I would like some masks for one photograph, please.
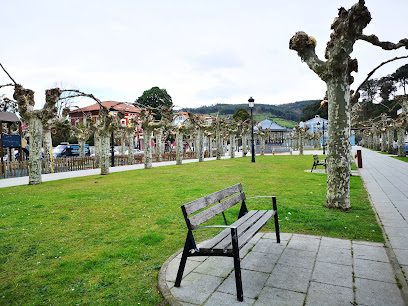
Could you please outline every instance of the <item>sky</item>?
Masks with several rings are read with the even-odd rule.
[[[323,98],[326,90],[325,84],[300,59],[295,51],[289,49],[289,40],[298,31],[303,31],[317,39],[316,54],[324,60],[324,51],[331,32],[330,26],[340,7],[350,8],[358,0],[300,0],[284,1],[262,0],[210,0],[202,1],[180,0],[109,0],[0,0],[2,15],[0,19],[0,61],[16,82],[36,92],[36,108],[44,105],[44,91],[49,88],[77,89],[92,94],[103,101],[133,102],[145,91],[155,86],[166,89],[176,107],[196,107],[221,103],[233,104],[246,103],[251,95],[257,104],[280,104],[298,101]],[[397,42],[408,35],[408,0],[365,0],[373,18],[363,34],[375,34],[382,40]],[[359,71],[351,88],[356,88],[371,70],[384,61],[397,56],[408,55],[408,50],[385,51],[366,42],[358,41],[351,56],[359,60]],[[407,64],[408,60],[404,59],[384,66],[373,76],[378,78],[394,72],[398,67]],[[93,104],[91,100],[83,98],[75,100],[73,104],[80,107]],[[10,82],[6,74],[0,71],[0,85]],[[0,93],[12,98],[12,88],[1,88]]]

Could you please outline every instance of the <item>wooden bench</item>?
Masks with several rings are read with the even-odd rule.
[[[263,196],[272,199],[272,210],[254,210],[248,211],[245,201],[247,200],[245,194],[242,189],[242,185],[239,183],[181,206],[182,211],[187,225],[188,231],[177,276],[175,284],[175,288],[180,286],[187,258],[191,256],[222,256],[233,257],[237,295],[238,301],[243,301],[243,296],[239,250],[243,248],[260,229],[274,216],[277,243],[280,243],[280,239],[276,198],[275,196]],[[197,246],[194,237],[193,232],[200,228],[211,228],[214,227],[226,228],[213,238],[202,243]],[[230,225],[228,225],[224,212],[238,203],[241,203],[238,220]],[[220,214],[223,215],[225,225],[198,226]]]
[[[312,171],[318,167],[316,166],[324,166],[325,168],[325,172],[326,170],[326,160],[325,158],[324,162],[320,162],[318,156],[319,155],[313,155],[314,161],[311,171],[312,172],[314,172]]]

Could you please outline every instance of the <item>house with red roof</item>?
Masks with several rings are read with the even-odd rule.
[[[129,123],[129,120],[132,119],[137,118],[138,122],[139,120],[140,109],[130,104],[112,101],[107,101],[102,103],[102,105],[111,111],[115,116],[115,112],[123,111],[125,113],[125,117],[121,120],[121,124],[126,127]],[[100,106],[98,103],[96,103],[82,108],[78,108],[70,111],[69,118],[70,121],[73,126],[77,126],[84,123],[84,120],[86,120],[87,116],[90,116],[95,123],[99,114]]]

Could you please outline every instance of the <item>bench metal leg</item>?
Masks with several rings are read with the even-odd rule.
[[[189,253],[190,250],[195,247],[194,239],[192,234],[190,230],[189,230],[187,235],[186,240],[183,251],[182,256],[179,267],[175,284],[175,287],[179,287],[181,283],[182,278]]]
[[[273,210],[276,212],[274,216],[275,229],[277,241],[277,243],[280,243],[280,233],[278,220],[277,203],[276,197],[274,197],[272,198],[273,206]]]
[[[232,244],[234,256],[234,262],[235,278],[237,294],[237,298],[239,301],[243,301],[243,296],[242,281],[240,263],[239,249],[238,244],[238,240],[237,229],[235,228],[231,228]]]

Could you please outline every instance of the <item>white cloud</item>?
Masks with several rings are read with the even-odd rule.
[[[324,59],[324,50],[331,31],[330,26],[340,6],[348,8],[358,0],[271,1],[267,0],[252,1],[236,0],[198,2],[182,0],[174,1],[88,0],[34,1],[23,0],[3,2],[1,11],[6,12],[0,20],[0,34],[3,40],[0,61],[18,82],[36,91],[37,104],[41,105],[44,98],[44,90],[53,86],[58,82],[93,94],[103,100],[133,101],[146,90],[154,86],[166,88],[176,105],[187,107],[218,103],[245,103],[251,95],[259,103],[278,104],[323,97],[326,86],[288,46],[290,37],[297,31],[302,30],[317,38],[317,52],[320,58]],[[393,0],[392,5],[382,0],[367,0],[366,4],[371,11],[373,20],[364,33],[376,33],[383,40],[397,41],[407,35],[406,13],[408,6],[407,0]],[[406,50],[387,52],[359,41],[352,55],[358,57],[360,72],[355,77],[355,86],[364,79],[367,73],[382,61],[398,55],[406,55]],[[382,68],[374,77],[379,77],[391,73],[408,61],[404,60]],[[0,85],[8,82],[7,76],[0,72]],[[11,92],[2,90],[0,94]]]

